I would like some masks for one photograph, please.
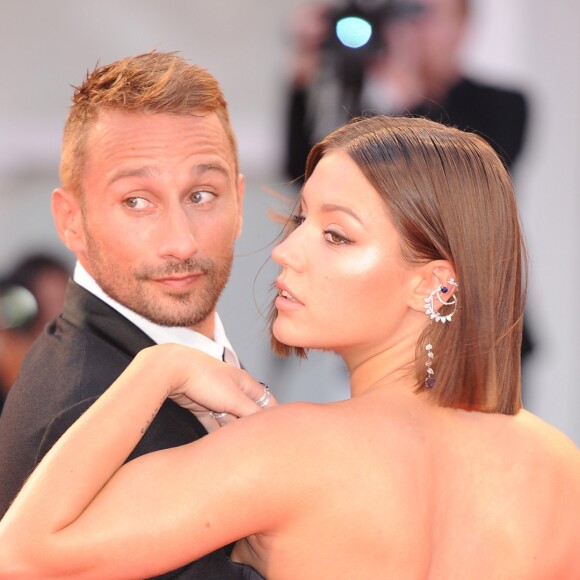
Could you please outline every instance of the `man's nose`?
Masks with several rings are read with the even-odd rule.
[[[181,206],[168,208],[161,223],[161,229],[159,236],[161,241],[159,248],[160,254],[164,257],[170,257],[182,260],[187,259],[197,252],[198,246],[194,233],[194,227],[193,222],[188,215],[186,209]]]

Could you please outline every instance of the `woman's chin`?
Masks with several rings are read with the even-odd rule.
[[[295,333],[289,332],[279,327],[278,329],[275,321],[272,327],[272,333],[276,340],[285,345],[289,347],[302,348],[309,348],[309,345],[305,344],[306,340],[301,340]]]

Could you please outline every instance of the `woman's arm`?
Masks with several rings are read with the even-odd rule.
[[[126,459],[144,433],[167,396],[186,397],[209,409],[228,412],[235,416],[243,416],[261,410],[255,402],[263,392],[263,387],[244,372],[185,347],[165,345],[143,350],[120,377],[91,408],[69,430],[46,456],[27,482],[0,524],[0,578],[9,573],[11,578],[42,573],[43,578],[61,574],[64,568],[82,577],[92,577],[92,566],[106,563],[115,552],[117,540],[135,534],[137,547],[151,544],[151,532],[157,507],[153,505],[143,510],[143,501],[134,501],[133,494],[159,502],[159,510],[187,500],[187,494],[177,497],[183,491],[168,480],[164,489],[160,483],[175,471],[170,461],[179,462],[186,452],[181,448],[154,453],[131,462],[121,469]],[[148,534],[144,543],[139,544],[139,534]],[[173,497],[165,498],[165,488]],[[94,575],[103,578],[105,571]]]

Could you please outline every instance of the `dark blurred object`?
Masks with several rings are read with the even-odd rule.
[[[25,327],[34,321],[38,312],[38,304],[33,294],[28,290],[22,286],[8,285],[0,282],[0,330],[11,330]]]
[[[520,155],[524,144],[528,119],[528,107],[524,96],[519,92],[487,85],[468,78],[462,78],[448,90],[447,94],[436,101],[428,101],[409,111],[409,114],[423,116],[447,125],[454,126],[467,131],[475,132],[486,139],[502,159],[509,170]]]
[[[328,53],[326,61],[332,66],[339,80],[342,93],[342,104],[348,111],[356,111],[360,109],[360,101],[366,67],[375,59],[388,49],[388,39],[385,32],[392,20],[420,14],[424,7],[422,3],[409,0],[351,0],[343,7],[331,7],[326,13],[328,33],[320,48]]]
[[[42,254],[35,254],[26,257],[18,263],[8,275],[0,281],[0,411],[5,397],[18,374],[21,362],[29,348],[47,323],[59,314],[62,310],[66,288],[70,274],[69,270],[65,264],[53,256]]]

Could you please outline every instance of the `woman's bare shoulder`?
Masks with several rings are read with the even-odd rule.
[[[240,441],[245,441],[248,446],[259,447],[263,450],[258,452],[268,464],[272,461],[271,453],[274,449],[277,456],[283,457],[286,465],[298,469],[307,469],[315,462],[320,462],[321,457],[325,457],[324,465],[332,465],[334,452],[340,448],[343,462],[349,456],[349,452],[360,448],[359,440],[365,436],[364,420],[359,409],[349,400],[329,403],[291,402],[266,409],[236,422],[231,425],[231,438]],[[266,448],[258,443],[268,441]],[[261,461],[260,457],[254,457],[255,462]],[[323,466],[319,465],[319,473]],[[225,428],[219,431],[229,431]]]
[[[272,441],[276,440],[283,448],[290,440],[294,446],[303,439],[307,444],[315,436],[324,434],[335,436],[341,433],[344,428],[344,422],[349,418],[349,408],[348,401],[331,403],[291,402],[266,409],[241,421],[240,426],[254,436],[267,436]]]
[[[564,522],[573,514],[572,519],[567,523],[578,531],[578,522],[577,515],[580,511],[580,450],[574,442],[565,434],[553,426],[533,414],[526,411],[521,411],[516,417],[516,423],[520,431],[520,438],[514,438],[514,451],[520,464],[528,466],[529,472],[534,474],[533,479],[537,490],[545,497],[552,497],[551,508],[560,512],[561,527],[565,529]]]
[[[535,444],[531,447],[541,453],[547,453],[554,456],[554,458],[564,460],[580,469],[580,450],[573,440],[564,433],[555,427],[529,411],[521,410],[516,417],[517,424],[523,434],[531,440]]]

